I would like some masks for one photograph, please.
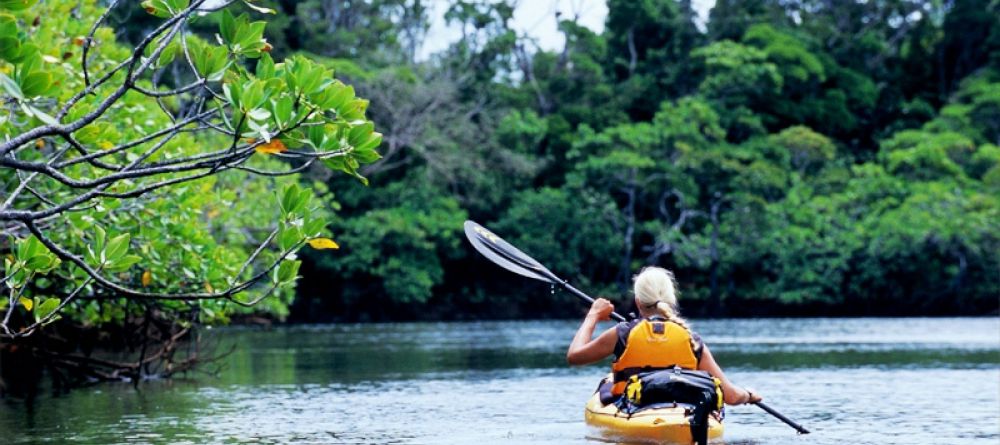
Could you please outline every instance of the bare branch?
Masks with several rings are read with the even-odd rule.
[[[189,84],[172,90],[160,91],[149,90],[138,86],[134,86],[131,88],[147,96],[159,98],[174,96],[191,91],[203,86],[207,83],[207,79],[203,78]]]
[[[99,285],[112,291],[121,296],[142,299],[174,300],[180,301],[224,299],[234,301],[233,296],[248,289],[273,270],[286,258],[293,252],[303,245],[305,241],[301,241],[291,248],[285,251],[262,271],[254,275],[249,279],[222,292],[210,292],[176,293],[172,294],[164,293],[153,293],[140,291],[116,284],[100,274],[99,270],[93,268],[82,259],[63,248],[54,242],[47,236],[31,221],[23,222],[30,232],[34,235],[51,251],[64,261],[68,261],[79,267]]]
[[[81,59],[81,64],[84,77],[84,82],[85,86],[89,87],[90,83],[88,65],[88,58],[89,50],[93,44],[94,40],[94,36],[97,30],[108,18],[112,10],[116,7],[120,0],[112,0],[105,11],[93,25],[84,39],[83,43]]]
[[[0,157],[29,142],[42,137],[60,134],[69,134],[92,122],[101,116],[129,90],[136,80],[162,52],[169,42],[170,38],[178,32],[186,19],[204,0],[195,0],[191,5],[179,14],[165,21],[161,26],[145,37],[135,49],[131,57],[126,61],[127,70],[125,82],[112,93],[92,111],[70,124],[50,124],[32,129],[12,138],[0,145]],[[168,36],[145,62],[139,63],[146,48],[153,40],[169,28]],[[88,93],[86,91],[76,96],[68,102],[55,118],[60,119],[83,97]],[[108,75],[100,83],[106,82],[112,76]],[[95,88],[100,84],[96,83],[87,89]]]

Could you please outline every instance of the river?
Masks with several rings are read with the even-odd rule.
[[[563,355],[578,321],[520,321],[516,322],[381,324],[297,326],[269,330],[230,328],[211,331],[220,348],[235,346],[217,374],[196,373],[184,378],[143,383],[137,391],[129,384],[103,384],[56,397],[45,396],[29,406],[15,399],[0,400],[0,443],[9,444],[170,444],[238,443],[461,444],[599,444],[583,421],[583,405],[608,366],[566,367]],[[987,318],[906,318],[697,320],[693,323],[733,382],[757,389],[770,405],[814,431],[802,436],[754,406],[727,407],[725,444],[773,444],[830,445],[853,444],[1000,444],[1000,318]]]

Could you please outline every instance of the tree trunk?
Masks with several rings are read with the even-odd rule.
[[[709,315],[716,316],[722,316],[725,312],[718,284],[718,271],[720,264],[720,256],[718,244],[719,232],[719,212],[723,200],[718,193],[711,206],[710,217],[712,228],[710,243],[710,255],[709,282],[710,286]]]
[[[625,208],[624,249],[620,263],[618,277],[619,287],[622,292],[627,292],[632,273],[631,268],[631,261],[634,248],[635,216],[635,211],[637,188],[635,181],[636,172],[633,170],[628,184],[624,189],[627,199]]]
[[[634,28],[629,28],[627,35],[627,39],[630,58],[628,67],[629,71],[629,78],[633,75],[637,65],[638,56],[635,44]]]

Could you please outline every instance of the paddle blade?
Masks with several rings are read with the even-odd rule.
[[[558,283],[554,274],[532,258],[479,224],[470,220],[465,222],[464,227],[465,233],[470,242],[477,251],[496,264],[510,271],[529,278],[551,283]]]

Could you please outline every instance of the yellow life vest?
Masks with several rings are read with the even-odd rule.
[[[624,351],[612,364],[613,382],[611,393],[616,396],[621,395],[625,390],[629,378],[641,372],[677,367],[694,370],[698,368],[698,360],[692,348],[691,334],[688,330],[678,324],[658,318],[640,320],[630,331],[626,340]]]

